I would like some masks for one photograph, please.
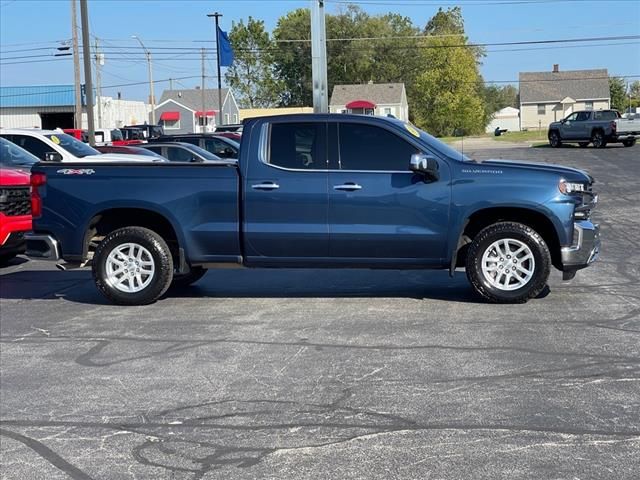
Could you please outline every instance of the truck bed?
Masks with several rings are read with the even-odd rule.
[[[92,223],[102,216],[109,215],[118,221],[118,209],[133,208],[140,217],[158,214],[169,220],[187,256],[194,263],[236,261],[240,255],[239,229],[239,178],[236,161],[199,164],[175,163],[118,163],[102,164],[90,163],[74,164],[72,169],[68,164],[36,164],[31,173],[44,173],[47,178],[45,186],[40,188],[44,203],[42,216],[37,223],[37,230],[53,233],[60,243],[62,258],[68,261],[83,261],[87,255],[85,238],[77,232],[90,231]]]

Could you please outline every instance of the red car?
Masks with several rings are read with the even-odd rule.
[[[0,265],[4,265],[17,255],[25,252],[25,245],[24,234],[32,229],[31,203],[30,192],[30,175],[22,171],[2,168],[0,172]]]

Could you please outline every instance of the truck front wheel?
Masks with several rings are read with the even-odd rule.
[[[488,226],[475,236],[468,250],[466,265],[467,276],[475,291],[483,298],[494,303],[523,303],[539,295],[545,287],[550,273],[551,259],[550,252],[543,238],[529,226],[514,222],[501,222]]]
[[[556,148],[561,147],[562,145],[561,139],[559,133],[555,130],[550,132],[548,136],[549,142],[551,147]]]
[[[145,305],[155,302],[170,286],[173,276],[173,261],[169,248],[163,238],[151,230],[140,227],[125,227],[109,233],[98,246],[95,252],[93,262],[93,276],[97,287],[110,301],[122,305]]]

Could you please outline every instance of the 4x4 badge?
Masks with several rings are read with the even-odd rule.
[[[59,169],[61,170],[57,170],[57,173],[65,175],[91,175],[95,173],[95,170],[91,169]]]

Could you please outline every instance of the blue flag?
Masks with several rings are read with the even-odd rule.
[[[219,62],[220,66],[225,66],[227,67],[232,65],[234,58],[234,54],[227,33],[223,31],[218,27],[217,32],[217,38],[219,49],[219,56],[220,54]]]

